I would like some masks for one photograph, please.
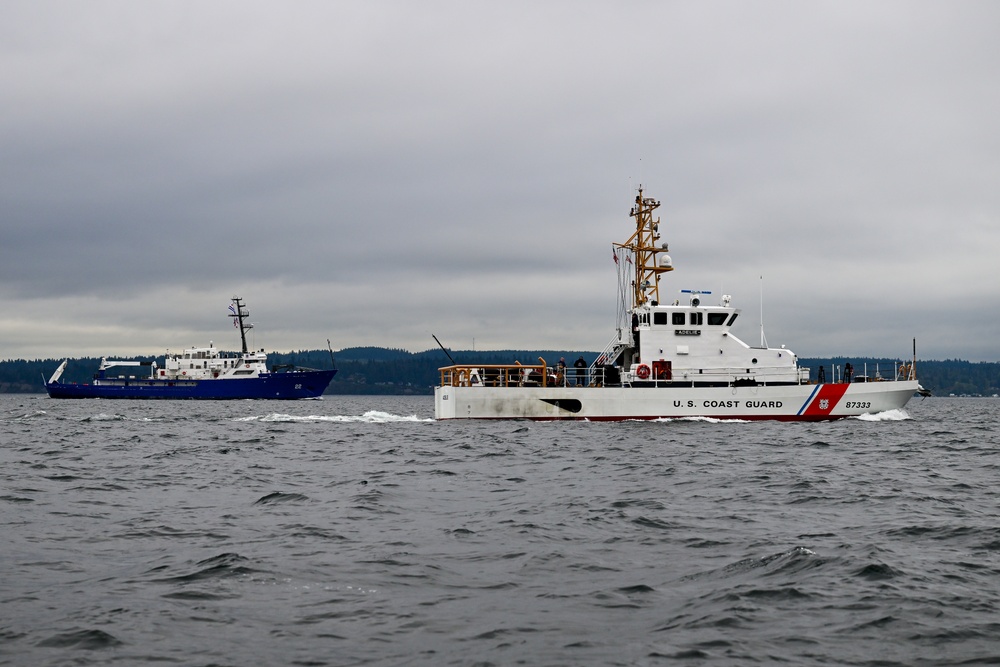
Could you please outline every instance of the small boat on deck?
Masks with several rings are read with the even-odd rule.
[[[635,219],[635,231],[626,242],[612,244],[621,294],[617,334],[592,363],[578,362],[578,367],[550,366],[541,358],[538,364],[482,365],[455,364],[439,369],[440,381],[435,390],[435,418],[448,419],[618,420],[703,417],[721,419],[803,421],[829,420],[903,408],[916,392],[925,392],[916,380],[915,342],[913,362],[894,362],[891,368],[869,369],[857,378],[847,375],[831,382],[799,365],[797,355],[786,347],[770,348],[762,338],[760,347],[748,345],[730,331],[740,312],[726,294],[715,304],[707,303],[708,291],[680,290],[683,297],[668,305],[660,302],[660,277],[674,269],[666,243],[660,243],[660,220],[651,214],[661,203],[644,195],[641,186],[629,216]]]
[[[227,399],[301,399],[318,397],[323,394],[337,372],[336,368],[328,370],[283,366],[267,367],[267,355],[262,351],[248,351],[246,332],[254,326],[246,320],[249,315],[240,297],[233,297],[229,315],[241,333],[242,353],[224,353],[214,346],[189,348],[176,355],[167,354],[161,367],[156,361],[111,360],[104,358],[91,383],[60,382],[69,360],[63,361],[44,386],[50,398],[178,399],[222,400]],[[115,369],[142,368],[142,375],[124,374]]]

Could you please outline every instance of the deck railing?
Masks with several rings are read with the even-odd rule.
[[[526,365],[516,362],[512,364],[459,364],[440,368],[440,385],[462,387],[482,386],[495,387],[583,387],[617,385],[622,381],[629,382],[625,377],[619,379],[617,370],[594,365],[585,368],[550,366],[540,357],[538,364]],[[789,381],[789,369],[780,367],[757,367],[749,369],[743,368],[673,369],[670,379],[651,377],[646,381],[658,386],[705,382],[726,382],[738,384],[744,378],[767,384],[774,382],[785,383]],[[880,366],[875,364],[873,375],[869,375],[867,364],[851,378],[851,382],[873,382],[894,380],[916,380],[915,368],[911,363],[893,363],[892,375],[883,375]],[[793,383],[808,384],[816,382],[810,376],[810,367],[798,367]],[[831,365],[825,383],[840,383],[845,381],[841,366]],[[613,377],[607,375],[614,371]]]
[[[542,363],[535,365],[523,365],[518,362],[510,364],[464,365],[453,365],[439,369],[441,386],[457,386],[461,387],[476,386],[510,387],[517,386],[547,386],[551,385],[550,376],[554,377],[550,368],[542,358],[538,360]]]

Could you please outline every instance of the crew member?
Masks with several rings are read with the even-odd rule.
[[[574,366],[576,369],[576,386],[585,386],[585,378],[587,363],[582,355],[574,362]]]

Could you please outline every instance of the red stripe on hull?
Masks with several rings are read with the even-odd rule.
[[[831,413],[842,398],[850,385],[845,383],[840,384],[823,384],[814,396],[810,404],[801,412],[800,416],[804,417],[823,418],[829,418]]]

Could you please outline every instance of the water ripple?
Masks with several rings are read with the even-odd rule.
[[[1000,419],[995,402],[934,398],[912,403],[904,412],[809,424],[692,420],[614,423],[433,422],[427,397],[339,397],[307,402],[53,401],[42,396],[0,404],[0,494],[5,551],[1,662],[12,664],[96,664],[497,665],[819,664],[867,666],[997,663],[1000,530],[996,522]]]

